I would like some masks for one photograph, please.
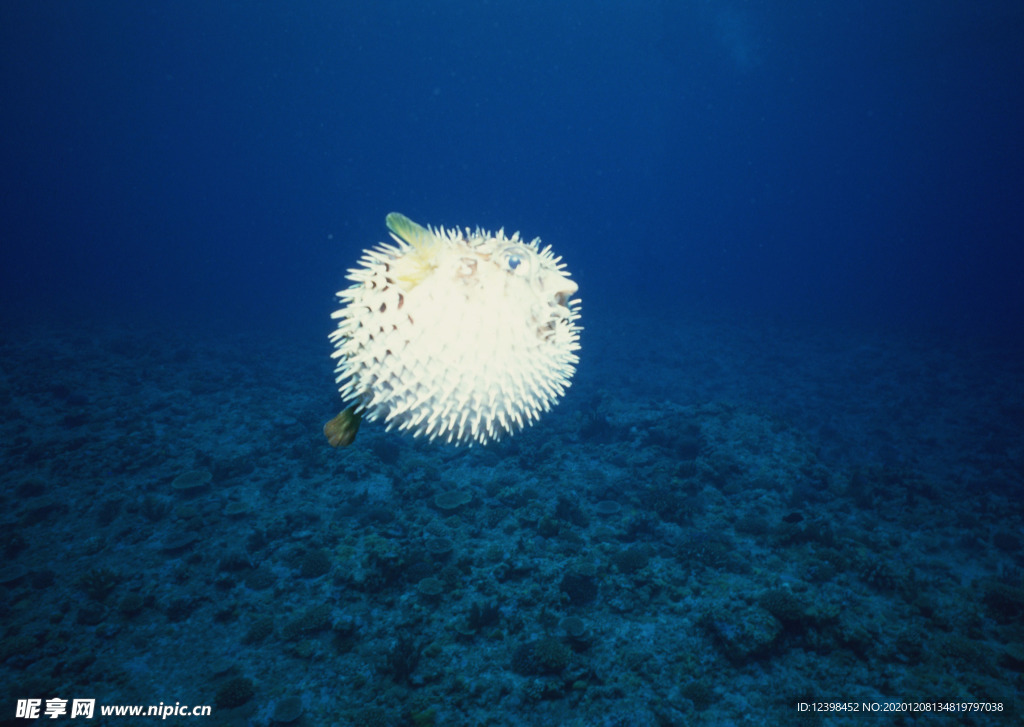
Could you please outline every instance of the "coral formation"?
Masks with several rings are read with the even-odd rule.
[[[218,688],[214,701],[215,706],[219,709],[230,709],[239,707],[249,702],[255,696],[255,687],[251,679],[239,676],[231,679],[224,683]]]
[[[573,657],[573,651],[559,640],[553,637],[542,637],[542,638],[522,644],[514,652],[512,658],[512,668],[518,673],[524,675],[552,675],[561,673],[570,663]]]
[[[666,363],[664,382],[628,379],[599,367],[579,380],[581,399],[536,427],[488,448],[453,449],[365,431],[367,445],[338,454],[312,442],[324,403],[316,400],[315,350],[240,355],[238,338],[210,345],[120,341],[134,358],[118,357],[118,341],[79,336],[87,354],[60,361],[60,337],[35,351],[38,371],[81,368],[92,407],[145,412],[141,418],[90,414],[88,434],[52,425],[63,416],[32,391],[39,378],[10,371],[10,338],[0,337],[4,486],[0,488],[0,618],[0,682],[15,699],[86,686],[113,702],[146,704],[157,682],[176,698],[214,705],[221,721],[242,724],[503,724],[511,713],[523,727],[557,724],[739,724],[754,716],[770,724],[799,720],[792,705],[831,693],[866,702],[940,694],[1004,705],[1002,714],[967,717],[980,726],[1020,713],[1024,659],[1020,498],[1015,497],[1020,414],[1008,425],[995,402],[1024,397],[1007,369],[986,371],[990,398],[958,395],[982,387],[981,376],[954,359],[866,347],[849,407],[817,405],[798,365],[784,386],[765,374],[757,391],[742,391],[762,354],[731,359],[713,336],[687,330],[696,345]],[[210,482],[187,497],[169,487],[184,463],[210,474]],[[595,332],[595,343],[653,367],[641,343],[621,349],[621,331]],[[178,350],[204,372],[187,378],[165,363]],[[831,366],[842,373],[858,351],[838,345]],[[140,389],[126,371],[163,372]],[[241,680],[238,696],[216,696],[233,680]],[[210,398],[180,403],[194,388]],[[701,377],[721,365],[714,384]]]
[[[212,480],[212,474],[207,470],[203,469],[187,470],[179,475],[171,482],[171,489],[178,493],[190,495],[205,489]]]
[[[292,641],[330,628],[332,610],[329,604],[324,603],[308,608],[296,617],[286,623],[282,630],[282,637],[287,641]]]
[[[325,550],[317,548],[307,551],[303,556],[300,567],[300,575],[304,578],[317,578],[329,573],[331,569],[331,560],[329,555]]]
[[[79,586],[90,599],[102,602],[116,587],[120,581],[120,576],[108,568],[94,568],[85,573],[79,580]]]
[[[439,492],[433,499],[434,505],[440,510],[446,512],[451,512],[456,510],[472,501],[472,494],[466,491],[458,490]]]

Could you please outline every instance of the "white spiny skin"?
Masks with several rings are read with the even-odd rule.
[[[527,243],[499,232],[421,228],[409,222],[421,234],[392,234],[395,244],[382,244],[365,252],[358,267],[349,271],[350,288],[337,293],[343,307],[332,315],[339,323],[331,338],[335,346],[336,373],[342,397],[353,402],[366,420],[384,420],[386,427],[455,444],[485,444],[532,424],[565,393],[579,358],[579,301],[571,299],[578,289],[548,246],[540,249],[539,238]]]

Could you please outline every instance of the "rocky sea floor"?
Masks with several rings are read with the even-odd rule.
[[[18,699],[96,699],[98,704],[211,704],[210,725],[559,725],[588,727],[745,724],[864,725],[880,718],[853,711],[799,711],[797,704],[882,705],[889,724],[1019,724],[1024,712],[1024,361],[991,349],[949,341],[721,321],[679,322],[622,320],[586,323],[580,371],[568,397],[538,425],[494,447],[458,449],[408,440],[366,423],[352,449],[328,448],[320,426],[338,411],[326,337],[201,336],[139,328],[54,329],[0,334],[0,616],[0,724],[15,724]],[[951,702],[1000,711],[936,712]],[[149,722],[96,716],[94,724]],[[172,717],[162,723],[183,726],[200,720]]]

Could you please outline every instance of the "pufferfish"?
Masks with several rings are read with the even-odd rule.
[[[338,327],[331,333],[336,378],[342,398],[353,403],[323,427],[331,446],[346,446],[353,441],[361,418],[383,422],[387,428],[457,445],[490,443],[534,423],[563,396],[578,365],[580,300],[573,298],[579,288],[549,246],[541,247],[539,238],[526,243],[517,233],[507,238],[502,229],[495,232],[424,227],[397,213],[390,213],[385,220],[394,243],[383,243],[365,251],[357,266],[347,272],[351,286],[337,294],[342,307],[331,315]]]

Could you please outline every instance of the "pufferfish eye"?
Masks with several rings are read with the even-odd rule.
[[[515,247],[510,247],[503,250],[499,258],[506,270],[517,275],[529,274],[530,263],[528,255],[523,251]]]

